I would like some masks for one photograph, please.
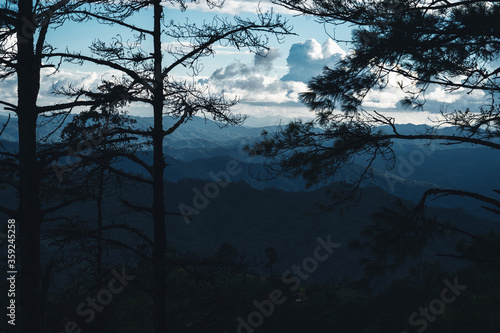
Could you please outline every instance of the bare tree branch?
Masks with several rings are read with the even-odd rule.
[[[8,108],[3,108],[6,110],[16,112],[17,110],[17,106],[13,104],[3,101],[0,100],[0,104],[6,105],[7,107]]]
[[[7,126],[10,121],[11,117],[10,113],[9,112],[8,118],[6,122],[3,126],[1,131],[0,132],[0,136],[2,135]]]
[[[469,197],[495,206],[500,209],[500,201],[490,197],[476,193],[467,191],[459,190],[434,188],[426,190],[418,205],[417,210],[422,210],[428,197],[434,195],[448,196],[448,195],[465,197]]]

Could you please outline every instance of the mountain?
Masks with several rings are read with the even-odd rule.
[[[265,259],[264,252],[268,246],[277,249],[279,261],[275,268],[275,272],[283,272],[311,255],[320,237],[340,244],[330,259],[322,264],[309,281],[362,278],[362,270],[357,261],[366,253],[349,251],[349,243],[355,239],[360,239],[361,232],[372,223],[371,215],[383,206],[391,206],[397,198],[379,188],[367,187],[357,207],[333,209],[321,208],[331,202],[328,193],[344,185],[334,184],[316,190],[291,192],[270,188],[258,190],[243,182],[234,182],[226,185],[218,184],[218,191],[206,190],[206,181],[191,179],[177,182],[166,182],[165,193],[168,215],[166,222],[168,244],[180,253],[213,253],[224,243],[232,243],[246,260],[258,263]],[[152,237],[152,226],[149,215],[135,212],[120,204],[118,197],[122,197],[143,207],[151,202],[151,192],[148,186],[137,184],[124,184],[120,189],[110,187],[104,203],[104,219],[106,224],[126,224]],[[500,231],[498,224],[477,218],[458,209],[442,209],[430,208],[428,213],[435,216],[443,223],[452,222],[454,226],[475,233],[485,233],[491,230]],[[443,266],[453,270],[463,266],[461,261],[435,257],[436,253],[455,253],[454,247],[460,235],[434,238],[418,260],[440,261]],[[96,220],[96,210],[94,202],[83,202],[58,212],[54,216],[76,216],[87,221],[87,228],[93,228]],[[119,229],[105,235],[132,245],[139,241],[130,233]],[[193,219],[189,220],[174,214],[183,212],[180,207],[190,210]],[[118,260],[119,255],[111,251],[107,260]],[[262,263],[255,268],[262,274],[266,274]],[[50,250],[50,242],[42,244],[46,251]],[[406,268],[417,260],[410,260]],[[396,274],[390,280],[402,275]]]
[[[363,187],[370,186],[376,186],[391,194],[414,202],[418,202],[426,190],[432,188],[447,188],[460,189],[490,195],[500,182],[500,174],[495,169],[499,164],[500,158],[487,149],[470,148],[472,149],[457,149],[441,152],[429,157],[422,165],[413,167],[414,171],[408,175],[407,165],[402,162],[398,162],[392,171],[383,170],[385,166],[379,160],[380,168],[373,168],[373,180],[363,183]],[[213,175],[224,173],[228,166],[235,164],[238,172],[231,177],[231,181],[244,181],[256,189],[275,188],[290,191],[300,191],[306,189],[304,180],[300,178],[294,179],[281,176],[262,181],[269,177],[263,165],[234,149],[232,156],[225,155],[185,161],[168,156],[166,160],[168,165],[165,171],[165,178],[171,181],[177,181],[190,178],[208,181],[214,181]],[[493,220],[497,217],[492,213],[481,208],[481,202],[472,199],[452,197],[445,197],[435,201],[429,199],[428,204],[432,206],[439,206],[451,208],[462,208],[472,214]],[[354,164],[342,169],[337,175],[326,182],[313,186],[310,191],[337,181],[354,181],[364,170],[364,165]],[[143,169],[130,162],[124,162],[120,165],[124,170],[145,175]],[[140,157],[151,162],[151,154],[144,151]],[[399,173],[403,169],[406,173]],[[225,150],[220,153],[229,153]],[[405,155],[401,154],[403,160]]]
[[[175,149],[213,147],[219,146],[224,147],[227,142],[249,137],[258,137],[262,129],[274,129],[278,126],[255,127],[237,126],[232,126],[222,127],[212,120],[195,116],[177,129],[174,133],[166,137],[164,145],[175,144]],[[58,129],[59,123],[42,118],[37,121],[39,125],[38,129],[39,137],[43,137],[54,131],[52,139],[57,140],[59,139],[62,127]],[[2,140],[13,142],[17,141],[18,135],[18,131],[17,118],[12,116],[2,135]],[[153,126],[153,117],[132,117],[136,122],[135,127],[138,129],[147,129]],[[165,129],[171,126],[176,122],[175,118],[164,116],[164,123]],[[7,123],[8,116],[0,115],[0,125]],[[70,114],[65,122],[71,121],[73,115]]]
[[[460,189],[492,196],[500,183],[500,174],[497,170],[500,163],[500,155],[487,148],[468,145],[445,145],[434,143],[427,147],[425,140],[400,140],[395,142],[393,148],[397,156],[395,167],[391,170],[387,170],[385,161],[378,159],[373,164],[373,181],[362,186],[377,186],[390,193],[409,200],[418,201],[423,193],[430,188],[445,188]],[[165,172],[165,177],[172,181],[191,178],[195,179],[212,180],[211,173],[216,174],[225,170],[228,164],[235,160],[241,171],[232,178],[236,181],[244,181],[258,189],[273,187],[289,191],[305,190],[305,182],[301,179],[289,179],[281,176],[265,182],[257,179],[266,177],[262,158],[252,158],[244,152],[243,147],[252,144],[258,140],[262,131],[272,132],[278,130],[277,125],[262,128],[241,126],[221,128],[213,121],[198,117],[194,118],[181,126],[172,134],[166,137],[164,147],[168,165]],[[463,207],[473,214],[493,219],[494,215],[485,211],[475,200],[459,199],[450,197],[428,202],[429,204],[450,207]],[[356,158],[356,163],[343,169],[338,175],[327,182],[352,180],[364,170],[365,157]],[[16,150],[17,130],[17,119],[13,117],[2,135],[1,141],[8,150]],[[42,137],[54,132],[53,139],[56,140],[61,130],[55,122],[44,123],[42,118],[38,136]],[[413,134],[425,132],[425,125],[397,125],[401,134]],[[136,128],[143,129],[151,127],[153,122],[151,117],[132,117],[137,121]],[[133,173],[143,173],[142,169],[129,162],[124,162],[119,166]],[[457,135],[456,128],[449,127],[438,130],[439,135]],[[176,119],[166,116],[164,120],[167,127],[172,125]],[[146,160],[150,159],[150,153],[143,150],[141,157]],[[6,123],[7,118],[0,115],[0,124]],[[387,126],[380,129],[387,131],[392,130]],[[271,118],[263,120],[272,122]],[[326,184],[320,184],[313,189]]]
[[[484,148],[457,146],[439,146],[429,150],[413,142],[398,142],[394,148],[399,158],[394,170],[386,171],[383,161],[376,161],[373,182],[365,186],[358,206],[332,210],[319,209],[319,204],[329,205],[332,197],[326,190],[334,191],[340,186],[337,182],[355,178],[363,169],[363,158],[340,172],[335,178],[306,190],[303,180],[280,177],[264,182],[256,178],[264,172],[263,160],[249,158],[242,149],[243,145],[257,141],[262,128],[239,127],[220,129],[214,122],[196,117],[166,139],[164,147],[167,157],[165,196],[169,215],[167,220],[168,244],[180,251],[213,253],[222,243],[230,242],[249,260],[263,260],[264,251],[269,245],[277,249],[280,261],[274,270],[283,271],[310,255],[318,238],[330,235],[333,241],[342,244],[332,259],[320,268],[312,280],[334,280],[338,278],[359,278],[362,272],[356,261],[362,256],[348,252],[347,247],[351,240],[358,238],[362,230],[372,223],[371,214],[384,206],[390,206],[399,197],[416,202],[426,189],[434,187],[453,187],[487,192],[499,183],[497,168],[500,156]],[[444,207],[429,207],[428,214],[473,233],[485,233],[492,229],[498,230],[498,225],[493,222],[495,216],[484,211],[473,201],[460,198],[446,198],[431,203]],[[118,200],[119,192],[138,206],[151,204],[151,189],[139,184],[127,184],[118,189],[110,188],[105,201],[105,223],[110,224],[128,224],[151,235],[150,215],[133,212],[123,207]],[[96,219],[94,202],[84,202],[68,207],[56,215],[68,217],[76,216],[92,225]],[[449,238],[437,238],[424,252],[423,258],[434,261],[436,253],[454,253],[457,236]],[[16,122],[13,118],[1,137],[7,150],[15,150],[17,134]],[[125,232],[114,231],[110,236],[132,243],[134,239]],[[14,205],[15,195],[1,190],[3,204]],[[46,124],[39,129],[41,135],[59,131],[54,124]],[[124,161],[119,166],[127,171],[137,173],[143,172],[131,163]],[[152,118],[136,118],[138,128],[146,128],[152,124]],[[180,207],[191,210],[192,222],[179,217]],[[150,161],[151,153],[147,150],[139,152],[140,159]],[[403,129],[408,132],[422,130],[419,126],[405,125]],[[443,266],[457,265],[448,260],[441,259]],[[219,181],[231,180],[225,187]],[[268,127],[267,131],[274,131],[277,127]],[[0,118],[0,124],[7,118]],[[166,119],[170,125],[173,119]]]

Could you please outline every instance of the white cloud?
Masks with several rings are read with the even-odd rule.
[[[433,90],[426,94],[426,98],[429,100],[434,101],[445,103],[453,103],[457,101],[463,97],[461,93],[459,91],[455,91],[451,92],[447,91],[442,87],[438,86],[436,86]]]
[[[0,100],[16,105],[17,105],[17,78],[13,76],[11,76],[0,82]],[[4,106],[0,106],[0,110],[2,110]]]
[[[333,67],[340,59],[346,55],[345,51],[336,44],[333,40],[329,39],[322,45],[314,39],[309,39],[302,43],[293,44],[290,49],[287,59],[288,73],[281,79],[284,81],[295,81],[308,82],[311,78],[320,74],[324,66]]]
[[[262,77],[256,77],[248,82],[255,87],[260,86],[259,88],[249,90],[247,85],[240,87],[233,87],[228,90],[226,88],[226,92],[240,97],[243,102],[256,102],[272,104],[298,103],[298,95],[300,91],[305,91],[306,85],[300,82],[285,82],[279,81],[277,77],[266,85],[266,79]]]
[[[331,39],[328,39],[322,46],[322,51],[323,59],[327,59],[335,55],[340,55],[344,56],[348,53],[342,49],[338,44]]]
[[[463,110],[468,107],[478,111],[478,106],[485,102],[485,93],[478,90],[472,91],[461,88],[453,91],[451,91],[440,85],[435,84],[431,84],[422,96],[425,100],[424,109],[432,113],[438,113],[442,110],[449,111],[461,109]],[[370,91],[364,99],[362,105],[366,109],[400,109],[401,107],[398,102],[404,99],[406,95],[399,86],[398,82],[402,83],[406,90],[413,90],[414,83],[400,74],[389,73],[389,82],[385,88],[381,90],[374,89]],[[466,77],[454,77],[455,83],[460,83]]]
[[[440,114],[433,113],[428,111],[413,111],[407,110],[409,111],[384,111],[385,116],[394,118],[396,124],[409,124],[407,123],[416,124],[426,124],[430,125],[434,122],[443,119]]]
[[[7,38],[3,39],[0,43],[2,50],[7,53],[10,52],[17,52],[17,38],[15,34],[10,34]],[[0,29],[0,33],[4,33],[8,30],[4,29]]]
[[[475,104],[483,102],[486,95],[484,92],[478,89],[472,91],[469,89],[461,88],[454,90],[449,90],[442,86],[436,85],[432,85],[428,91],[425,96],[427,100],[435,102],[445,103],[452,104],[461,104],[468,103]],[[464,76],[460,76],[453,78],[453,82],[460,84],[464,82],[467,78]]]
[[[362,107],[366,108],[375,109],[395,109],[399,106],[397,105],[405,96],[404,92],[400,88],[398,83],[402,83],[405,88],[407,89],[412,85],[411,81],[407,79],[403,76],[399,74],[393,73],[389,73],[388,79],[388,83],[383,90],[374,89],[370,90],[363,100]]]
[[[101,81],[101,78],[107,75],[111,75],[111,73],[106,74],[104,73],[99,73],[95,71],[67,70],[69,69],[60,70],[54,73],[52,69],[48,68],[41,70],[41,85],[42,89],[40,91],[42,97],[49,97],[55,89],[65,87],[71,84],[72,86],[76,88],[95,89]]]
[[[295,105],[274,105],[270,106],[257,104],[240,103],[232,109],[233,113],[238,113],[250,115],[256,117],[263,118],[270,123],[257,122],[259,126],[274,125],[281,123],[281,125],[286,125],[290,119],[296,119],[300,118],[306,121],[313,119],[316,115],[304,106],[299,104]],[[442,120],[442,115],[427,111],[384,111],[384,115],[395,118],[395,124],[426,124],[431,125],[438,120]],[[280,117],[286,120],[279,121]],[[270,119],[266,119],[266,117],[270,117]]]
[[[247,113],[259,116],[269,115],[271,111],[286,112],[285,117],[306,116],[311,117],[311,112],[303,105],[299,103],[299,94],[307,90],[307,82],[315,75],[319,74],[325,65],[333,66],[338,60],[346,54],[333,40],[328,40],[322,44],[313,39],[300,43],[293,44],[289,51],[287,66],[288,74],[282,77],[276,73],[274,63],[279,56],[278,49],[271,49],[266,58],[255,54],[253,63],[244,63],[237,60],[222,68],[215,70],[210,77],[200,80],[200,83],[209,85],[212,91],[223,92],[229,97],[238,96],[243,109],[253,110]],[[258,103],[260,112],[253,109]],[[294,110],[292,116],[289,110]]]
[[[216,54],[219,55],[236,55],[240,56],[242,54],[251,54],[251,52],[247,50],[240,50],[234,47],[230,47],[221,45],[215,45],[213,48]]]
[[[221,8],[217,7],[211,8],[207,3],[207,1],[199,1],[199,3],[186,3],[188,10],[194,10],[204,12],[227,14],[231,14],[252,13],[254,14],[258,11],[259,7],[263,13],[272,9],[277,13],[293,15],[293,14],[297,14],[281,6],[277,6],[268,0],[232,0],[230,1],[225,1],[223,6]],[[163,1],[162,3],[165,7],[178,10],[180,8],[175,3],[170,1]]]
[[[254,55],[254,59],[253,63],[244,63],[237,61],[231,63],[225,67],[215,70],[210,77],[199,81],[201,83],[209,85],[211,90],[222,92],[229,96],[238,96],[242,103],[267,103],[271,104],[298,103],[298,93],[304,91],[308,88],[304,83],[300,82],[290,81],[285,82],[280,80],[279,76],[273,73],[273,61],[279,57],[279,53],[277,49],[271,49],[267,56]]]
[[[310,120],[314,115],[308,108],[300,104],[292,105],[285,104],[265,105],[258,103],[247,103],[241,102],[232,108],[232,112],[236,114],[244,114],[259,118],[264,118],[269,117],[272,119],[268,119],[268,123],[260,122],[258,126],[267,126],[280,124],[285,125],[287,124],[289,119],[300,118]],[[284,119],[280,122],[279,118]]]
[[[403,94],[399,91],[392,91],[382,90],[384,91],[376,90],[371,90],[367,95],[363,101],[362,106],[365,108],[381,109],[388,108],[386,109],[396,108],[399,101],[403,98]]]
[[[64,96],[55,96],[53,93],[55,86],[56,88],[67,87],[70,83],[73,87],[78,88],[95,89],[100,82],[104,74],[93,71],[68,70],[66,69],[53,73],[53,69],[47,68],[41,69],[41,88],[39,92],[37,105],[41,106],[54,104],[67,101]],[[13,77],[8,78],[0,83],[0,100],[2,100],[17,105],[17,79],[14,75]]]

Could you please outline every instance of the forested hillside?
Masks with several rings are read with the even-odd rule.
[[[354,0],[208,0],[204,1],[120,0],[4,0],[0,5],[0,303],[0,333],[229,333],[339,332],[344,333],[477,333],[500,333],[500,66],[500,1]]]

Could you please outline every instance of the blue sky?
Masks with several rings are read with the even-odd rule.
[[[260,6],[264,11],[273,7],[276,12],[284,16],[294,28],[295,36],[287,36],[281,44],[271,37],[269,45],[271,49],[267,58],[263,58],[242,50],[220,46],[216,47],[216,56],[203,59],[203,71],[195,78],[196,82],[208,85],[213,92],[224,92],[228,98],[239,97],[240,103],[232,110],[236,113],[242,113],[257,117],[272,117],[255,125],[267,125],[281,118],[286,120],[298,117],[310,117],[314,115],[298,102],[298,94],[306,90],[308,81],[326,65],[333,67],[337,61],[349,51],[349,44],[344,43],[338,44],[329,37],[334,35],[339,40],[350,40],[351,28],[347,25],[338,27],[324,26],[309,18],[297,16],[283,8],[272,4],[267,0],[260,2]],[[394,77],[391,84],[385,90],[371,92],[364,104],[365,109],[391,112],[398,123],[422,123],[436,116],[441,107],[458,108],[470,104],[485,102],[483,95],[479,93],[467,94],[467,91],[447,92],[437,87],[432,87],[426,97],[428,101],[423,111],[419,112],[410,111],[399,108],[397,103],[403,96],[396,84],[401,78]],[[69,22],[61,28],[49,32],[48,42],[59,48],[88,53],[88,46],[97,38],[108,42],[119,33],[124,41],[132,40],[131,32],[116,26],[112,27],[91,22],[77,24]],[[53,84],[58,86],[71,83],[77,86],[95,87],[101,78],[115,73],[101,67],[93,65],[76,66],[64,63],[59,72],[54,74],[50,69],[44,70],[43,84],[40,94],[40,104],[56,102],[62,100],[51,95],[51,88]],[[211,21],[215,15],[232,17],[236,14],[242,17],[253,19],[259,3],[255,0],[226,0],[225,6],[220,9],[209,9],[205,3],[197,4],[188,4],[188,10],[183,12],[166,2],[166,20],[198,22]],[[15,102],[15,78],[0,83],[0,99]],[[144,12],[128,21],[151,29],[151,13]],[[147,106],[135,105],[130,109],[132,114],[143,116],[151,116],[151,111]],[[180,67],[174,74],[180,79],[193,80],[184,68]],[[179,46],[174,40],[166,41],[164,48]]]

